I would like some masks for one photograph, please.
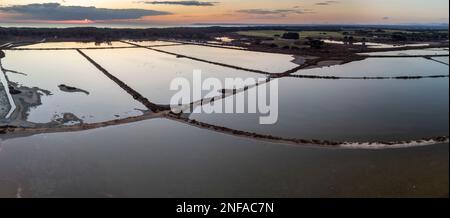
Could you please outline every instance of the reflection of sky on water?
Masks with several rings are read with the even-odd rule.
[[[22,72],[26,72],[26,75],[16,74],[8,74],[9,80],[14,82],[22,86],[31,88],[36,87],[50,92],[51,94],[47,94],[41,93],[41,97],[42,104],[38,106],[30,108],[28,115],[28,121],[39,123],[47,123],[66,113],[71,113],[88,123],[112,120],[122,117],[136,116],[142,114],[138,109],[145,109],[145,107],[131,97],[123,90],[94,67],[75,51],[6,51],[6,57],[2,60],[5,68],[10,68]],[[61,91],[59,86],[63,84],[69,86],[87,90],[91,94],[65,92]]]

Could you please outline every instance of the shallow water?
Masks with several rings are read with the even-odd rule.
[[[444,197],[448,195],[448,144],[416,148],[374,151],[352,150],[317,149],[285,146],[238,138],[195,128],[172,121],[157,119],[136,123],[81,132],[36,135],[23,138],[0,140],[0,197],[15,197],[19,194],[23,197],[423,197],[436,196]]]
[[[433,57],[432,59],[445,63],[448,65],[449,63],[449,57]]]
[[[177,58],[176,56],[150,50],[140,48],[138,49],[95,50],[85,50],[84,52],[110,72],[153,102],[160,104],[169,104],[171,97],[179,91],[170,89],[171,82],[176,78],[181,78],[188,79],[192,87],[193,70],[201,70],[203,79],[210,78],[217,78],[224,84],[225,78],[252,78],[257,79],[266,77],[263,75],[223,67],[183,58]],[[202,96],[198,98],[193,97],[193,101],[201,100]],[[203,97],[210,91],[203,91]],[[215,90],[216,96],[219,91]],[[244,88],[239,86],[238,88]]]
[[[179,46],[173,46],[157,48],[161,50],[188,56],[199,58],[212,61],[241,67],[251,69],[260,70],[272,73],[281,73],[296,67],[299,65],[292,63],[294,57],[290,55],[257,52],[216,48],[204,46],[190,45],[181,45]]]
[[[222,42],[231,42],[235,40],[231,38],[224,36],[226,37],[216,37],[215,40]]]
[[[449,51],[448,48],[444,48],[440,49],[418,49],[404,50],[396,51],[378,52],[362,53],[360,54],[369,55],[380,55],[393,56],[412,55],[449,55]]]
[[[374,150],[328,149],[279,144],[228,135],[166,119],[156,118],[150,120],[77,132],[30,135],[0,134],[0,197],[448,197],[449,171],[449,143],[445,144],[398,149]],[[205,122],[251,132],[286,137],[362,141],[416,139],[425,137],[449,135],[449,78],[410,80],[319,80],[292,78],[281,78],[279,82],[279,121],[274,125],[258,125],[259,114],[192,114],[190,118]],[[88,122],[117,119],[117,114],[123,117],[141,113],[134,108],[145,108],[75,51],[7,51],[3,63],[5,68],[22,72],[28,75],[8,73],[9,79],[22,85],[51,91],[53,95],[41,94],[43,104],[29,109],[29,120],[36,122],[48,122],[57,114],[71,112]],[[128,49],[82,50],[111,73],[155,103],[167,104],[173,93],[168,90],[171,79],[178,77],[191,78],[193,69],[201,69],[206,77],[216,77],[222,80],[226,77],[260,78],[264,75],[221,67],[140,48]],[[423,70],[448,73],[448,66],[424,59],[394,59],[400,62],[374,60],[364,75],[399,74],[405,71],[419,73]],[[365,68],[359,61],[334,68],[316,69],[321,72],[355,75]],[[241,62],[245,65],[256,65],[279,71],[285,60],[273,62],[265,57],[265,62]],[[60,83],[89,91],[89,94],[64,92],[57,87]],[[255,61],[261,57],[242,57],[244,61]],[[239,57],[228,59],[219,59],[238,63]],[[344,71],[349,64],[354,71]],[[218,59],[211,55],[207,59]]]
[[[403,44],[397,45],[381,43],[370,42],[366,42],[365,45],[369,48],[381,48],[379,49],[386,48],[397,48],[410,47],[414,47],[429,46],[430,44],[423,43],[419,44]],[[341,45],[345,44],[344,41],[330,40],[324,40],[325,43],[332,44],[341,44]],[[355,45],[363,45],[363,43],[361,42],[356,42],[352,44]]]
[[[347,64],[341,65],[303,70],[298,71],[293,75],[307,75],[330,76],[355,77],[383,77],[414,76],[446,75],[448,75],[449,67],[424,58],[368,58],[364,60],[351,62]]]
[[[141,46],[159,46],[174,45],[178,45],[181,43],[177,43],[165,41],[136,41],[128,40],[126,41],[135,44],[137,44]]]
[[[142,114],[142,112],[135,109],[145,109],[145,107],[135,100],[117,85],[99,71],[79,54],[75,51],[6,51],[6,56],[2,61],[5,68],[21,72],[27,75],[8,73],[9,80],[22,86],[32,88],[36,87],[45,91],[51,92],[51,95],[47,95],[40,91],[42,104],[35,107],[30,108],[28,114],[28,121],[39,123],[47,123],[61,116],[65,113],[72,113],[86,122],[95,122],[112,120],[121,117],[128,117]],[[89,94],[78,92],[63,92],[58,86],[62,84],[89,92]],[[115,100],[111,101],[113,95]]]
[[[189,118],[204,122],[250,132],[290,138],[321,139],[344,141],[375,141],[380,140],[387,141],[420,139],[424,137],[441,136],[448,135],[449,129],[448,121],[449,117],[449,78],[441,79],[403,80],[323,80],[288,78],[281,78],[279,82],[279,115],[278,122],[273,125],[259,125],[260,114],[204,114],[191,114]]]
[[[36,49],[41,49],[62,48],[98,48],[119,47],[133,47],[131,45],[116,41],[112,41],[114,42],[106,43],[85,42],[51,42],[41,43],[30,45],[17,47],[17,48]]]

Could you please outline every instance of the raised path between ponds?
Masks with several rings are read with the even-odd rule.
[[[449,54],[444,54],[426,55],[375,55],[359,54],[359,56],[367,58],[424,58],[441,57],[449,57]]]
[[[199,128],[225,134],[238,137],[286,145],[308,147],[317,147],[335,149],[364,149],[369,150],[388,149],[423,146],[428,145],[448,143],[449,139],[448,136],[443,136],[427,138],[416,140],[389,141],[367,142],[345,142],[311,139],[286,138],[243,131],[201,122],[182,117],[169,113],[161,113],[157,114],[149,113],[145,113],[144,115],[115,120],[89,124],[79,124],[68,126],[46,127],[44,126],[40,127],[28,128],[9,126],[0,126],[0,135],[7,134],[5,138],[11,138],[29,136],[37,134],[59,133],[66,132],[73,132],[84,131],[104,127],[113,126],[157,118],[165,118]]]
[[[234,46],[220,45],[209,43],[192,42],[179,40],[158,40],[161,41],[175,43],[177,43],[181,45],[195,45],[209,47],[227,49],[236,50],[247,51],[251,51],[247,49],[248,48]]]
[[[336,80],[390,80],[388,79],[394,80],[392,79],[401,80],[411,80],[437,78],[449,78],[449,75],[439,75],[419,76],[407,76],[387,77],[375,77],[377,76],[371,77],[355,77],[335,76],[327,76],[307,75],[289,75],[285,77],[289,77],[296,78],[315,79],[319,79]]]
[[[155,104],[151,102],[146,98],[135,90],[110,73],[100,65],[87,55],[84,53],[79,49],[76,51],[80,54],[85,58],[99,70],[123,89],[133,97],[133,98],[141,103],[153,112],[158,112],[167,110],[170,108],[167,106],[163,106]]]
[[[217,62],[207,60],[193,57],[179,54],[161,50],[152,48],[150,47],[142,46],[138,44],[128,42],[124,41],[120,41],[120,42],[125,43],[136,46],[137,47],[143,48],[171,55],[175,56],[178,58],[185,58],[201,62],[212,64],[229,68],[246,71],[260,74],[267,75],[272,75],[273,73],[266,72],[264,71],[246,68]]]
[[[442,64],[449,66],[449,63],[444,62],[439,60],[434,59],[431,57],[425,57],[425,59],[429,60]]]
[[[178,115],[170,113],[169,108],[152,103],[130,87],[114,76],[79,49],[76,49],[79,53],[109,78],[115,82],[137,100],[141,102],[152,111],[160,112],[157,114],[145,114],[141,116],[92,124],[82,124],[70,126],[47,127],[43,126],[38,128],[24,128],[8,126],[0,127],[0,134],[4,134],[8,133],[15,134],[33,134],[57,132],[67,132],[80,131],[102,127],[134,122],[157,117],[161,117],[188,124],[200,128],[231,135],[250,139],[266,141],[277,143],[293,145],[299,145],[311,147],[341,148],[364,149],[379,149],[390,148],[407,147],[425,145],[444,143],[448,143],[448,137],[446,136],[427,138],[418,140],[400,141],[374,142],[342,142],[310,139],[290,138],[286,138],[237,130],[211,124],[200,122]]]

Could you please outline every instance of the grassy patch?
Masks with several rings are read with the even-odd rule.
[[[311,37],[316,38],[327,38],[329,37],[339,39],[344,37],[345,36],[341,33],[343,32],[335,31],[300,31],[302,32],[297,32],[299,33],[301,38]],[[277,35],[281,36],[288,31],[269,30],[271,31],[242,31],[237,33],[241,35],[243,36],[256,37],[274,38]]]
[[[335,38],[342,38],[346,37],[341,33],[343,32],[334,31],[336,32],[324,31],[304,31],[300,32],[301,37],[303,37],[324,38],[330,37]]]
[[[265,31],[244,31],[238,32],[239,35],[253,37],[259,37],[272,38],[276,36],[274,35],[280,35],[280,36],[286,32],[286,31],[268,30],[269,31],[263,30]]]

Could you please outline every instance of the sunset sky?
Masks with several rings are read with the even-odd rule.
[[[219,23],[284,24],[397,24],[420,23],[448,23],[449,17],[449,0],[337,0],[333,1],[319,0],[207,0],[194,1],[172,0],[167,1],[163,0],[66,0],[53,1],[49,0],[0,0],[0,22],[74,23],[133,23],[166,24]]]

